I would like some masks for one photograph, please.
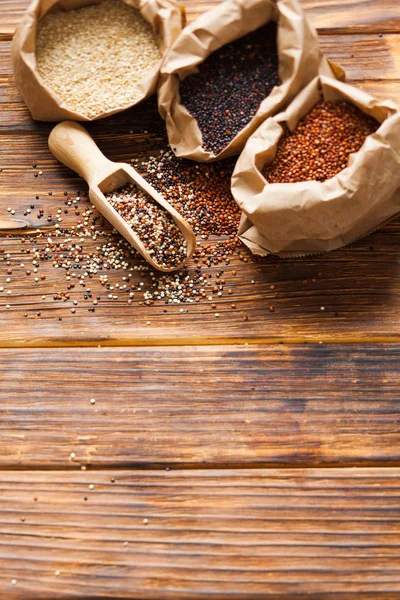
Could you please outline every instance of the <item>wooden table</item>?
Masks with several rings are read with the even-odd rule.
[[[280,261],[246,262],[234,259],[224,273],[234,295],[216,300],[219,319],[206,301],[181,314],[178,306],[164,314],[161,305],[143,306],[104,299],[93,314],[84,305],[71,314],[72,301],[55,303],[52,295],[64,287],[65,276],[48,261],[39,266],[46,280],[27,278],[21,265],[31,261],[19,239],[2,239],[1,287],[12,267],[12,295],[0,294],[1,427],[0,444],[0,598],[15,599],[95,598],[148,599],[211,598],[400,598],[400,222],[399,218],[366,239],[322,257]],[[0,213],[13,206],[18,217],[31,203],[51,214],[62,203],[64,190],[85,190],[83,183],[54,160],[46,147],[50,125],[32,122],[13,83],[9,41],[28,0],[2,0],[0,19]],[[348,81],[382,98],[400,99],[400,0],[302,0],[319,33],[324,52],[347,70]],[[125,160],[159,143],[155,134],[143,134],[158,118],[152,102],[89,128],[110,159]],[[190,20],[214,3],[186,0]],[[96,277],[90,282],[93,295],[105,294]],[[33,163],[44,173],[34,179]],[[210,268],[213,279],[221,267]]]

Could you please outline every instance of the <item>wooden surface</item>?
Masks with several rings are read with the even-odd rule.
[[[212,466],[369,465],[400,465],[399,395],[395,393],[400,389],[400,346],[369,345],[357,347],[349,345],[192,347],[186,353],[177,347],[144,348],[52,349],[0,350],[0,369],[4,374],[0,384],[0,405],[4,407],[0,424],[0,468],[56,468],[75,469],[82,465],[98,467],[198,467],[205,464]],[[95,405],[89,404],[92,397],[96,399]]]
[[[97,345],[229,344],[247,342],[361,342],[366,341],[395,342],[400,340],[399,298],[400,266],[398,254],[400,218],[371,235],[349,247],[324,256],[288,261],[254,261],[245,248],[241,252],[247,263],[233,257],[229,267],[218,265],[207,270],[215,281],[217,272],[223,269],[227,287],[222,296],[213,298],[214,310],[209,301],[190,306],[188,313],[182,313],[179,306],[170,308],[164,315],[162,305],[140,306],[135,302],[129,307],[123,298],[110,301],[96,277],[91,280],[91,290],[102,299],[95,314],[88,313],[88,303],[80,303],[74,315],[70,313],[73,299],[82,299],[78,289],[71,293],[71,301],[64,303],[53,303],[53,292],[66,289],[64,272],[53,268],[50,261],[40,264],[40,272],[47,278],[33,287],[30,279],[20,274],[13,276],[13,298],[0,293],[0,344],[4,346]],[[2,207],[12,206],[19,217],[32,203],[54,215],[59,207],[64,208],[64,190],[86,190],[86,184],[52,157],[47,148],[47,137],[53,125],[33,122],[12,84],[9,41],[0,44],[0,76],[4,84],[0,89],[1,175],[0,202]],[[321,36],[321,44],[327,55],[345,68],[350,82],[381,97],[389,97],[400,102],[400,55],[399,34],[362,34]],[[150,101],[130,111],[91,125],[89,129],[102,150],[113,160],[126,162],[146,151],[156,151],[167,144],[160,136],[163,126],[154,101]],[[3,239],[1,243],[14,265],[26,262],[20,239]],[[135,274],[132,282],[144,281],[146,290],[151,286],[150,277]],[[83,221],[72,213],[63,219],[66,226]],[[37,246],[42,247],[55,228],[50,226]],[[34,179],[33,161],[43,170],[43,176]],[[111,272],[110,281],[120,281],[120,274]],[[33,210],[32,224],[41,224]],[[234,290],[231,297],[225,292],[228,288]],[[8,311],[4,307],[8,302],[12,306]],[[233,311],[230,307],[233,302],[237,308]]]
[[[65,288],[65,274],[47,261],[40,262],[38,283],[26,277],[20,264],[29,262],[20,237],[0,240],[13,271],[11,285],[4,284],[9,266],[0,256],[0,286],[12,288],[12,295],[0,294],[0,599],[88,599],[273,598],[281,600],[367,598],[393,600],[400,598],[400,301],[400,217],[363,240],[325,256],[294,260],[254,260],[245,249],[227,265],[209,267],[212,286],[223,268],[226,284],[222,296],[187,307],[142,306],[140,292],[130,306],[123,297],[111,301],[96,277],[90,281],[92,295],[102,297],[92,314],[81,290],[72,290],[69,302],[54,302],[52,295]],[[44,224],[35,217],[39,208],[53,215],[64,202],[64,190],[85,192],[83,181],[55,161],[46,147],[51,125],[32,121],[13,83],[9,41],[29,0],[1,0],[0,17],[0,217],[9,217],[8,206],[20,217],[33,202],[32,225]],[[400,101],[400,5],[398,0],[302,0],[318,32],[324,53],[347,70],[347,81],[379,97]],[[162,123],[152,99],[141,106],[88,127],[107,157],[123,161],[165,148]],[[186,0],[189,21],[218,1]],[[54,222],[32,246],[41,248],[54,231]],[[63,220],[70,227],[83,218],[71,211]],[[152,285],[148,275],[134,273],[133,282]],[[120,282],[122,273],[109,271],[109,281]],[[44,174],[34,178],[33,162]],[[75,315],[71,313],[74,298],[79,300]]]
[[[361,593],[367,598],[398,598],[400,593],[399,530],[399,469],[369,469],[361,469],[212,470],[168,472],[141,471],[136,473],[121,471],[26,473],[11,471],[4,474],[0,483],[0,512],[3,540],[0,550],[2,594],[10,600],[24,598],[127,598],[159,600],[181,598],[306,598],[353,599]]]
[[[400,24],[399,6],[397,0],[300,0],[301,5],[305,8],[314,26],[318,28],[321,33],[328,31],[371,32],[399,32]],[[2,0],[0,22],[0,33],[3,39],[10,39],[24,11],[29,4],[29,0]],[[222,0],[183,0],[180,4],[185,5],[188,21],[192,21],[203,12],[217,4]]]

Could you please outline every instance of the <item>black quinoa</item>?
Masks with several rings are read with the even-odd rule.
[[[199,73],[191,75],[180,84],[181,101],[196,119],[202,134],[203,148],[218,155],[251,120],[257,112],[262,101],[269,96],[273,88],[281,84],[278,72],[277,27],[276,22],[269,22],[264,26],[225,46],[211,54],[205,62],[199,65]]]

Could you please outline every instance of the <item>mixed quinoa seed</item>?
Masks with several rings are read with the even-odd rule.
[[[39,197],[24,212],[41,221],[46,219],[51,225],[51,234],[44,229],[37,229],[36,235],[20,237],[8,236],[20,242],[20,252],[8,253],[5,245],[0,248],[0,259],[6,264],[7,274],[0,287],[0,297],[6,300],[5,309],[21,308],[13,300],[13,281],[17,276],[20,294],[21,273],[29,285],[32,281],[38,290],[44,285],[49,264],[64,276],[56,276],[55,292],[42,295],[43,309],[25,312],[23,316],[37,318],[54,314],[67,307],[72,315],[84,309],[94,313],[100,307],[114,302],[149,306],[160,303],[164,305],[163,312],[167,312],[170,305],[180,305],[179,312],[188,312],[190,305],[205,301],[213,312],[224,298],[229,299],[233,292],[228,286],[237,273],[228,268],[233,256],[244,262],[254,262],[236,236],[239,219],[239,210],[230,193],[230,179],[235,162],[199,166],[194,163],[177,159],[172,152],[166,151],[132,161],[154,187],[159,190],[172,205],[186,215],[191,214],[191,223],[198,236],[197,246],[189,267],[172,273],[163,274],[153,270],[125,239],[111,229],[91,204],[86,192],[72,195],[66,192],[55,214],[50,214],[38,207]],[[224,213],[226,217],[219,229],[216,215]],[[46,274],[39,272],[46,263]],[[230,309],[237,308],[230,300]],[[216,319],[221,315],[215,311]]]
[[[47,86],[63,101],[68,108],[88,118],[92,118],[104,112],[133,104],[143,96],[136,85],[158,64],[161,58],[160,51],[150,24],[144,19],[138,10],[126,4],[121,0],[105,0],[98,4],[67,11],[55,10],[49,12],[40,20],[36,37],[36,60],[38,72]]]
[[[199,234],[206,240],[210,235],[229,236],[236,233],[240,216],[240,211],[232,196],[230,188],[231,178],[236,162],[235,158],[208,164],[197,164],[187,160],[178,159],[171,150],[165,150],[156,155],[132,159],[132,165],[189,223],[195,234]]]
[[[182,103],[196,119],[202,135],[202,147],[217,156],[252,119],[257,112],[263,100],[267,98],[275,87],[281,84],[278,71],[279,67],[277,44],[277,26],[275,22],[271,22],[212,53],[199,67],[199,72],[188,77],[180,83],[180,94]]]
[[[181,231],[170,214],[152,198],[134,183],[129,183],[115,191],[104,196],[111,205],[136,233],[151,257],[159,266],[166,268],[172,268],[177,267],[183,263],[187,255],[187,243]]]

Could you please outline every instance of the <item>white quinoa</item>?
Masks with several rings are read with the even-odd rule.
[[[106,0],[100,4],[93,5],[69,11],[50,11],[39,23],[36,39],[36,53],[37,69],[47,86],[61,98],[69,109],[91,118],[111,109],[129,106],[139,99],[141,95],[136,84],[155,67],[161,56],[156,40],[151,27],[138,10],[126,4],[121,0]]]

